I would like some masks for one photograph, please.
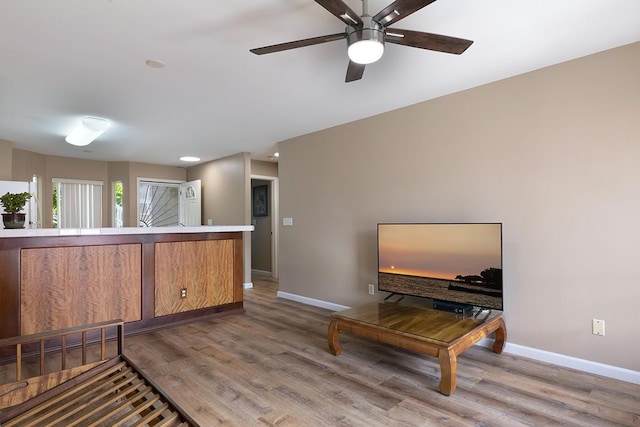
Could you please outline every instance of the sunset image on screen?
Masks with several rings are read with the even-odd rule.
[[[457,277],[477,275],[487,268],[501,268],[501,233],[500,224],[432,224],[428,226],[421,224],[410,225],[404,224],[379,224],[379,272],[453,280]]]

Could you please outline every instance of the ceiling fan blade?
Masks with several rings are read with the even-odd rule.
[[[358,80],[362,78],[364,72],[365,66],[364,64],[359,64],[352,61],[349,61],[348,67],[346,75],[345,82],[350,82]]]
[[[333,34],[300,40],[251,49],[250,52],[259,55],[267,54],[303,47],[329,42],[346,38],[346,32]]]
[[[440,52],[455,54],[462,54],[474,41],[436,34],[407,30],[392,28],[387,28],[385,35],[385,42],[408,46]]]
[[[402,19],[428,5],[434,2],[436,0],[396,0],[376,14],[372,19],[385,27],[390,25]]]
[[[361,27],[363,23],[359,15],[355,12],[341,0],[314,0],[319,4],[347,25],[352,26]]]

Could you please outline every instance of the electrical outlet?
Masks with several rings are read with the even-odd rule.
[[[182,298],[186,298],[187,294],[187,290],[186,288],[182,288],[180,293],[180,297]]]
[[[369,284],[368,287],[369,293],[370,295],[374,295],[375,293],[375,289],[374,284]]]
[[[604,336],[605,334],[605,321],[603,320],[596,319],[592,319],[592,333],[595,335]]]

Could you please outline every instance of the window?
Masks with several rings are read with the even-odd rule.
[[[138,178],[138,227],[194,226],[201,226],[201,180],[196,180],[188,182],[168,180],[154,180],[143,178]]]
[[[156,182],[139,180],[138,185],[138,201],[139,227],[150,227],[175,226],[179,225],[179,193],[180,183],[172,182]]]
[[[53,181],[53,228],[98,228],[102,226],[102,182],[54,178]]]
[[[122,181],[114,181],[113,184],[113,222],[112,226],[118,228],[123,226],[123,186]]]
[[[39,175],[34,175],[30,184],[30,191],[32,198],[28,201],[30,202],[29,215],[29,220],[32,228],[42,228],[42,223],[41,219],[42,215],[42,210],[40,202],[42,193],[42,179]]]

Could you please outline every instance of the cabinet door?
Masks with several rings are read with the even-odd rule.
[[[207,240],[200,241],[166,242],[155,244],[155,316],[160,316],[226,304],[233,302],[234,240]]]
[[[116,245],[22,249],[21,254],[21,282],[20,291],[21,335],[29,334],[83,325],[91,323],[121,319],[127,322],[141,320],[141,244]]]

